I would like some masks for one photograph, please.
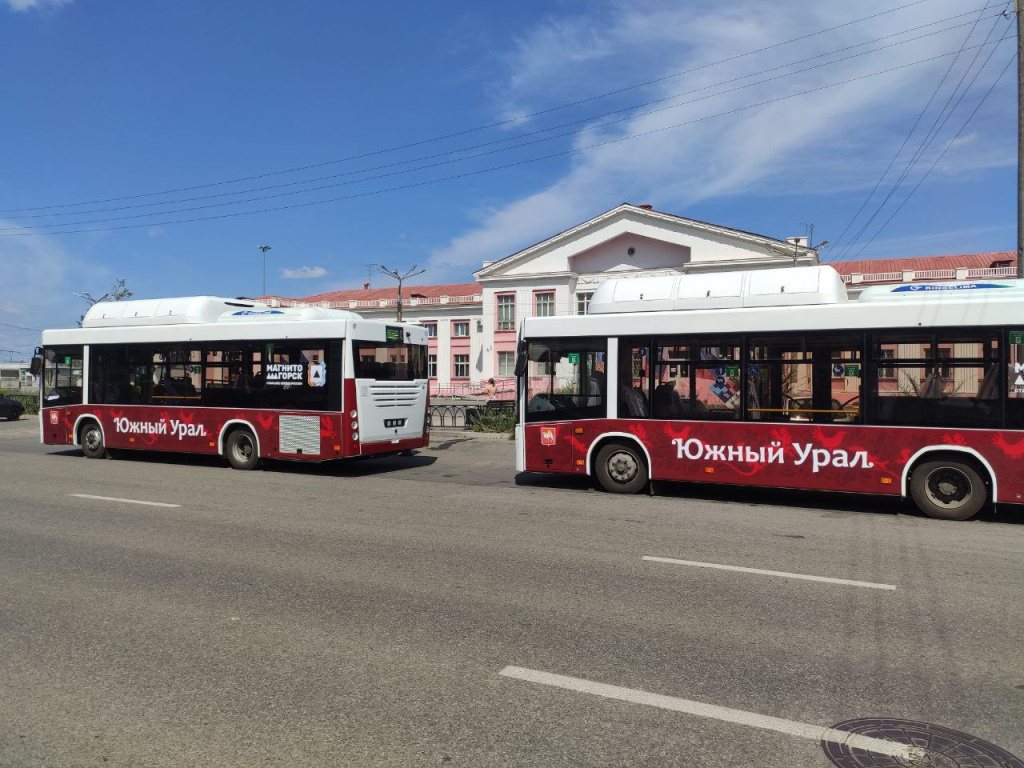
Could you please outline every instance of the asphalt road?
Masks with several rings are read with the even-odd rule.
[[[956,728],[1024,757],[1024,516],[1016,512],[969,523],[946,523],[915,516],[899,503],[852,497],[674,486],[661,496],[614,497],[574,480],[515,475],[511,442],[443,438],[417,456],[322,466],[277,464],[264,471],[240,473],[209,459],[155,455],[88,461],[79,452],[38,445],[34,420],[0,426],[0,766],[680,766],[830,766],[818,740],[760,726],[766,717],[823,728],[857,717],[902,718]],[[684,700],[697,713],[626,701],[509,676],[508,666]],[[865,586],[643,560],[647,556],[866,582]],[[706,704],[746,712],[756,724],[727,722]],[[159,507],[80,495],[179,505]]]

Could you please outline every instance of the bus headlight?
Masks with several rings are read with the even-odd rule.
[[[354,409],[350,411],[350,418],[356,419],[357,415],[357,410]]]
[[[359,437],[359,436],[358,432],[353,432],[351,438],[353,441],[357,441]]]
[[[351,424],[351,429],[356,430],[358,429],[358,422],[356,421],[352,421]]]

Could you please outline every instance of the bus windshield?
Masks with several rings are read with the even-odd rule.
[[[363,341],[353,340],[353,350],[355,379],[374,379],[378,381],[404,381],[423,380],[427,378],[427,349],[425,345],[410,344],[400,341]]]

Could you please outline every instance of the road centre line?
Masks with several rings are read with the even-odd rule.
[[[513,666],[508,666],[498,672],[501,676],[627,702],[634,703],[781,733],[810,740],[832,742],[878,754],[885,755],[913,764],[927,756],[925,749],[840,730],[679,698],[595,682],[587,680]]]
[[[723,570],[820,582],[867,588],[895,591],[896,585],[843,579],[828,577],[735,566],[651,556],[642,556],[641,560],[663,563]]]
[[[171,508],[177,508],[182,505],[177,504],[136,500],[84,494],[68,494],[68,496],[79,498],[110,501],[122,503],[142,505]]]

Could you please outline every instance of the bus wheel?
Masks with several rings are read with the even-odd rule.
[[[84,424],[81,433],[80,442],[84,455],[89,458],[103,458],[106,452],[104,444],[103,435],[99,425],[94,421],[89,421]]]
[[[953,460],[926,461],[915,468],[911,478],[911,495],[918,508],[930,517],[946,520],[966,520],[974,516],[985,504],[988,494],[984,481],[978,471],[969,464]]]
[[[257,467],[259,463],[259,457],[256,440],[252,433],[247,429],[237,429],[229,435],[226,446],[226,456],[232,468],[242,470],[251,470]]]
[[[624,443],[611,443],[601,448],[597,456],[595,469],[600,485],[608,492],[625,494],[638,492],[645,487],[648,481],[646,461],[643,454],[636,445]]]

